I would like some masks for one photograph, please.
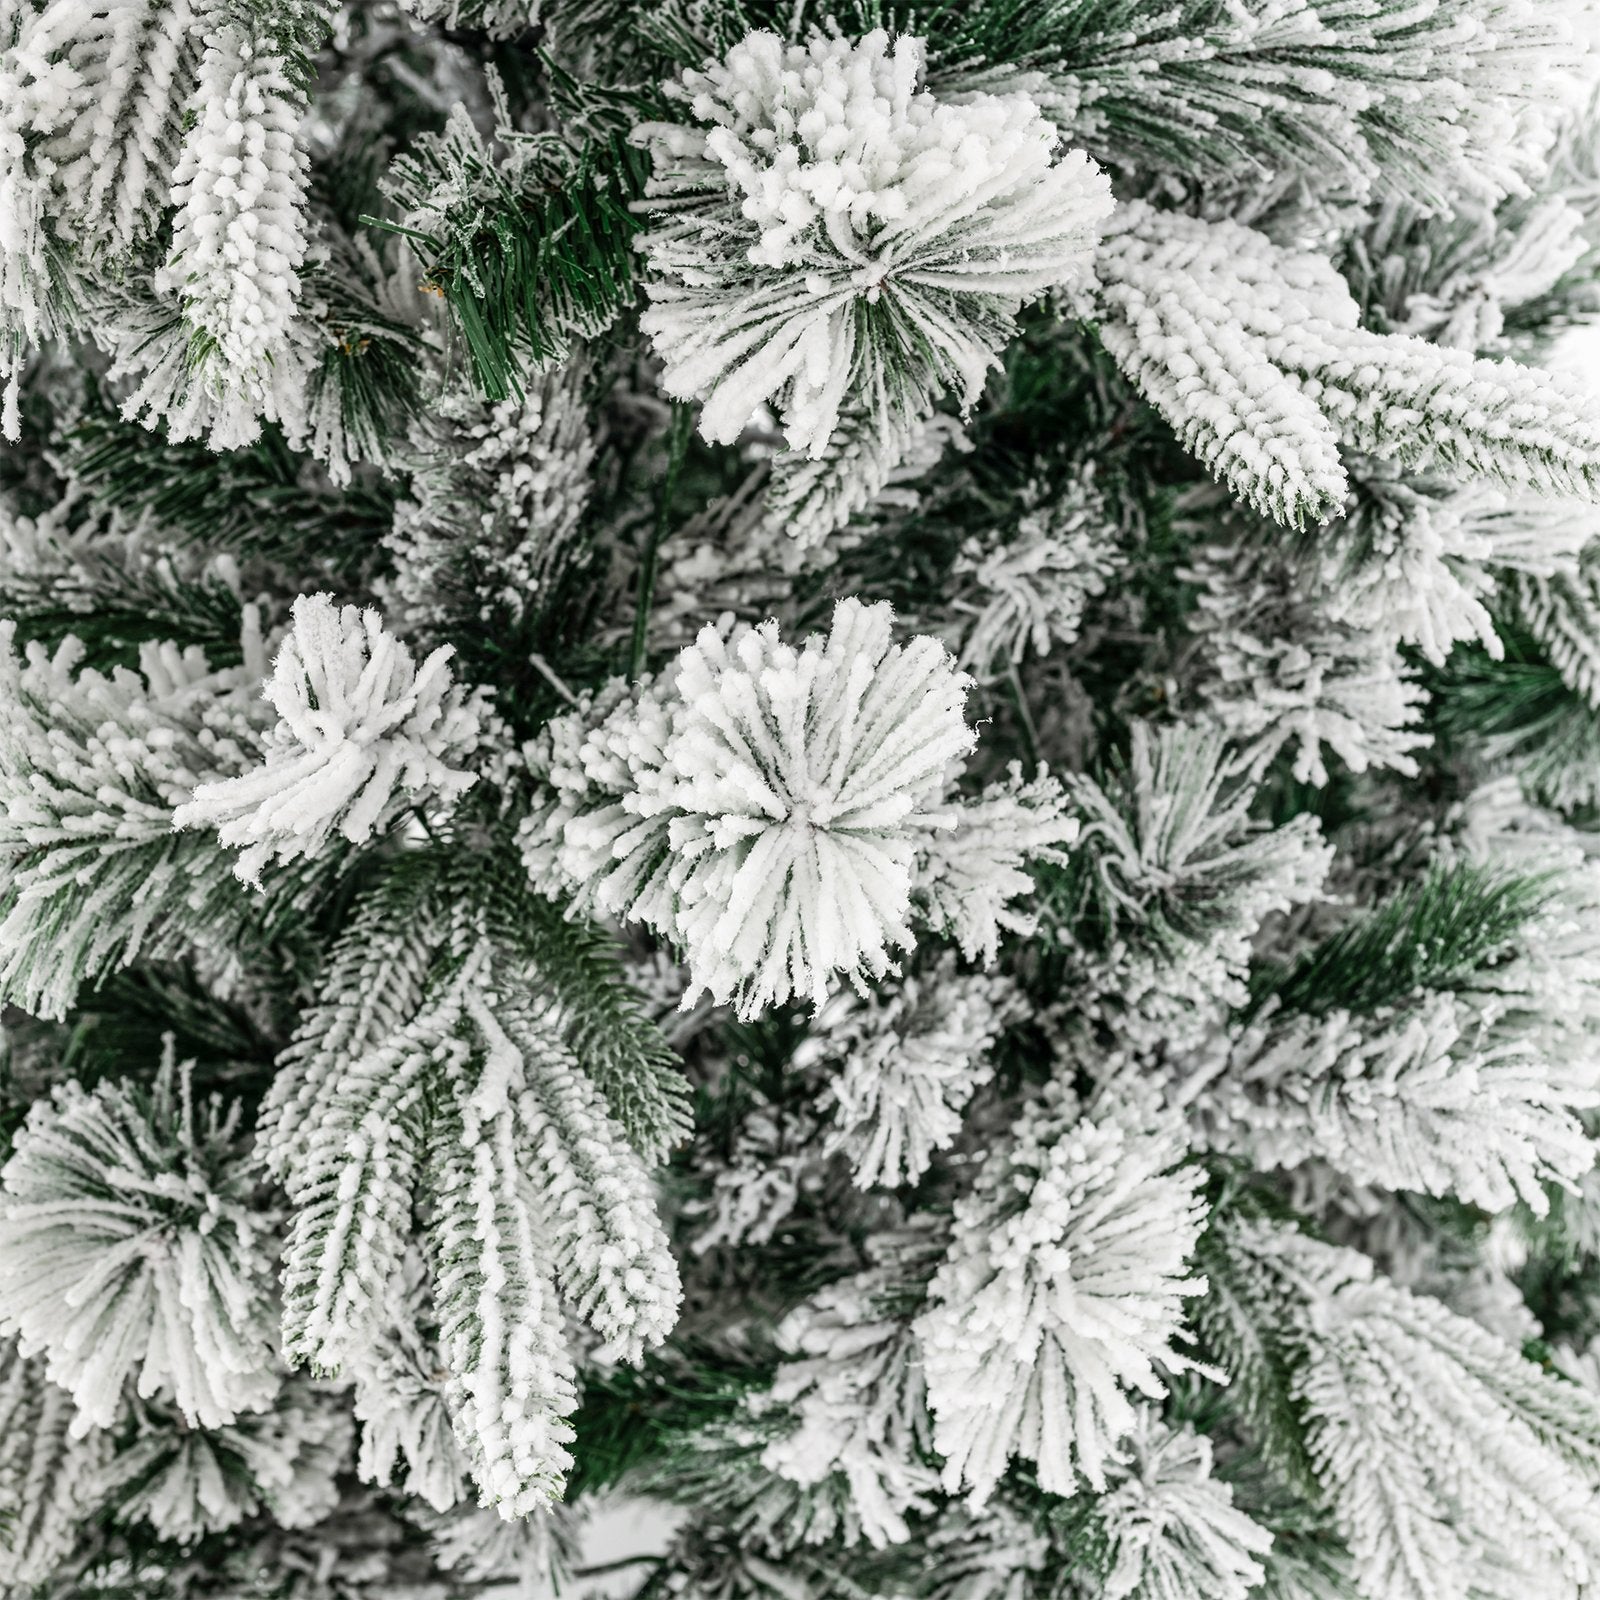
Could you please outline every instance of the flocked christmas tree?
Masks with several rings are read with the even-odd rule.
[[[1600,27],[1587,0],[798,0],[0,0],[0,1595],[6,1600],[416,1600],[607,1591],[698,1600],[1582,1600],[1600,1590],[1600,401],[1569,352],[1600,313]],[[653,1550],[614,1544],[617,1504],[668,1508]]]

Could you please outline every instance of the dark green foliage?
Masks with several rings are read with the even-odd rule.
[[[1551,893],[1548,878],[1491,871],[1472,864],[1432,868],[1421,880],[1407,884],[1284,967],[1259,969],[1252,982],[1253,1009],[1272,998],[1283,1010],[1316,1013],[1337,1009],[1364,1012],[1401,1002],[1421,989],[1449,989],[1505,954]]]
[[[1431,720],[1447,750],[1495,766],[1514,761],[1521,781],[1533,797],[1560,810],[1594,807],[1600,800],[1600,713],[1571,687],[1526,631],[1497,619],[1497,628],[1505,647],[1505,660],[1495,661],[1480,647],[1458,648],[1428,683],[1432,693]]]
[[[276,557],[330,564],[346,551],[360,558],[375,548],[392,520],[391,490],[362,480],[336,491],[317,466],[292,452],[277,429],[266,426],[259,441],[248,448],[217,454],[200,441],[175,444],[108,411],[86,416],[68,440],[63,463],[72,480],[86,491],[92,504],[130,519],[146,518],[174,541],[242,556]]]
[[[624,976],[615,940],[591,923],[563,919],[560,909],[528,889],[515,853],[501,841],[461,833],[427,849],[398,851],[370,893],[382,902],[365,905],[356,933],[369,926],[412,929],[430,914],[446,929],[462,911],[481,913],[484,933],[512,957],[511,971],[521,970],[534,1002],[554,1002],[556,1022],[579,1065],[600,1090],[631,1143],[647,1161],[659,1161],[688,1131],[690,1090],[679,1061],[659,1029],[641,1012],[636,991]],[[459,959],[463,951],[441,950],[437,962]]]
[[[616,651],[601,649],[595,642],[605,598],[594,571],[581,558],[562,565],[532,604],[513,616],[492,608],[488,618],[462,623],[448,636],[456,651],[451,667],[461,682],[495,685],[495,707],[518,739],[531,738],[553,716],[569,708],[571,702],[548,674],[555,671],[564,687],[575,692],[598,687],[623,667]],[[433,630],[424,631],[429,646],[447,641]]]
[[[577,1437],[572,1449],[576,1464],[568,1478],[568,1500],[605,1490],[645,1474],[667,1486],[696,1450],[701,1432],[724,1424],[739,1412],[745,1396],[769,1385],[772,1367],[728,1351],[697,1347],[692,1341],[676,1340],[668,1353],[647,1358],[643,1366],[591,1370],[584,1379],[580,1405],[572,1420]]]
[[[426,233],[380,217],[368,220],[409,237],[423,260],[428,288],[446,299],[454,315],[480,389],[493,401],[521,392],[524,371],[563,358],[575,337],[599,334],[632,299],[632,239],[638,223],[628,208],[643,190],[645,157],[615,136],[576,151],[557,138],[529,141],[514,172],[446,139],[418,146],[394,165],[390,196],[406,212],[424,208],[441,216],[438,229]]]
[[[380,309],[371,295],[360,292],[356,266],[337,262],[336,270],[315,276],[312,288],[321,294],[330,336],[321,361],[308,380],[308,398],[314,414],[325,409],[336,412],[348,449],[362,459],[382,462],[395,444],[404,439],[408,425],[423,407],[418,380],[423,351],[416,329],[399,322]]]
[[[1579,1347],[1591,1340],[1591,1330],[1600,1319],[1600,1173],[1593,1169],[1580,1180],[1576,1193],[1552,1184],[1548,1189],[1549,1211],[1538,1217],[1524,1207],[1514,1214],[1517,1236],[1526,1248],[1526,1258],[1512,1275],[1549,1345]],[[1525,1351],[1529,1358],[1545,1363],[1548,1350]]]
[[[688,405],[674,404],[669,434],[667,471],[659,495],[656,520],[648,533],[640,561],[634,622],[630,640],[628,678],[637,682],[645,667],[650,614],[657,575],[660,546],[670,527],[675,496],[689,448],[692,430],[692,414]]]
[[[106,673],[117,667],[136,668],[142,644],[169,641],[183,648],[199,646],[214,669],[236,666],[241,662],[242,603],[239,594],[218,578],[181,578],[168,561],[139,566],[110,552],[90,550],[74,555],[72,567],[39,575],[19,574],[0,576],[0,613],[16,622],[18,642],[40,641],[52,654],[70,634],[84,645],[83,666]]]
[[[1257,1452],[1247,1450],[1224,1456],[1217,1473],[1231,1487],[1236,1505],[1273,1534],[1273,1544],[1261,1558],[1266,1573],[1262,1585],[1251,1593],[1251,1600],[1303,1600],[1312,1595],[1329,1600],[1357,1600],[1357,1591],[1350,1573],[1349,1551],[1329,1526],[1327,1509],[1315,1501],[1297,1498],[1273,1472],[1266,1460]]]
[[[1097,1512],[1099,1496],[1089,1491],[1066,1498],[1047,1496],[1030,1483],[1030,1490],[1039,1496],[1037,1507],[1042,1521],[1050,1533],[1052,1564],[1072,1573],[1095,1593],[1101,1588],[1110,1574],[1116,1553],[1102,1518]],[[1013,1472],[1013,1478],[1024,1476]]]
[[[821,573],[828,598],[849,594],[886,599],[913,617],[931,594],[948,593],[951,567],[964,542],[975,535],[996,537],[1017,520],[1025,494],[1047,508],[1088,474],[1105,502],[1112,535],[1129,558],[1116,586],[1118,608],[1148,625],[1122,638],[1106,662],[1106,639],[1090,624],[1085,630],[1088,647],[1070,651],[1074,667],[1121,682],[1133,664],[1146,665],[1156,622],[1182,598],[1168,514],[1172,487],[1194,480],[1197,470],[1157,413],[1132,389],[1103,350],[1078,326],[1045,307],[1023,312],[1021,336],[1009,345],[977,408],[963,424],[964,445],[950,450],[918,484],[914,506],[881,514],[858,547],[842,551],[838,562]]]
[[[558,909],[537,896],[518,893],[515,920],[504,924],[505,934],[530,959],[536,979],[558,999],[565,1036],[578,1061],[600,1089],[633,1144],[647,1160],[659,1160],[688,1132],[690,1091],[679,1062],[658,1028],[641,1013],[633,986],[624,978],[614,940],[589,922],[563,920]]]
[[[9,1158],[16,1134],[24,1124],[39,1087],[17,1069],[15,1040],[8,1041],[6,1056],[0,1058],[0,1166]],[[0,1521],[0,1540],[4,1534],[4,1523]]]
[[[695,1119],[697,1135],[724,1158],[731,1153],[742,1121],[756,1105],[777,1106],[791,1100],[799,1104],[809,1099],[803,1081],[791,1069],[792,1056],[809,1032],[806,1020],[800,1009],[785,1006],[751,1022],[728,1019],[719,1034],[725,1057],[717,1082],[699,1093]]]
[[[559,908],[529,890],[514,859],[502,871],[483,874],[481,890],[494,934],[529,962],[534,983],[557,1003],[563,1033],[578,1062],[604,1095],[610,1110],[646,1161],[659,1161],[688,1131],[690,1090],[678,1060],[658,1028],[642,1014],[635,989],[625,978],[615,940],[592,923],[564,918]]]
[[[386,276],[395,269],[398,249],[377,250],[360,219],[378,203],[381,171],[390,151],[370,109],[355,117],[337,148],[313,168],[312,201],[318,214],[320,251],[305,271],[305,299],[320,308],[323,354],[307,381],[310,415],[321,420],[336,414],[346,454],[356,459],[385,464],[423,405],[420,380],[424,367],[424,331],[385,310]]]
[[[1294,773],[1295,751],[1285,748],[1277,756],[1262,777],[1251,806],[1252,818],[1273,827],[1282,827],[1300,815],[1315,816],[1325,837],[1333,837],[1340,828],[1360,821],[1372,806],[1381,809],[1383,778],[1365,774],[1358,777],[1340,763],[1330,767],[1329,781],[1321,786],[1300,780]]]
[[[64,881],[28,924],[28,946],[11,965],[11,983],[0,1001],[30,1008],[41,1004],[53,1015],[54,998],[64,983],[81,996],[134,961],[188,960],[196,947],[216,948],[219,943],[242,958],[263,962],[282,961],[314,923],[314,903],[333,887],[351,852],[341,847],[312,863],[298,862],[278,871],[264,893],[255,893],[235,880],[212,835],[185,831],[77,858],[70,883]],[[15,911],[23,892],[13,877],[0,882],[0,921]]]
[[[207,990],[192,969],[183,966],[143,965],[113,975],[77,1007],[64,1029],[58,1069],[62,1077],[73,1077],[87,1085],[102,1077],[121,1075],[145,1062],[152,1073],[169,1036],[177,1059],[196,1062],[196,1081],[202,1088],[218,1077],[260,1076],[271,1071],[276,1042],[263,1033],[256,1019],[242,1007]]]
[[[671,117],[671,106],[661,87],[671,61],[679,58],[660,42],[674,31],[674,11],[671,1],[639,12],[628,0],[550,0],[540,14],[547,26],[545,44],[533,55],[524,55],[523,79],[529,90],[529,118],[557,128],[573,143],[618,138],[626,142],[640,123]],[[558,39],[585,52],[603,38],[606,47],[615,51],[616,72],[597,76],[588,65],[575,74],[559,58]],[[679,64],[703,64],[704,55],[694,55]]]
[[[1525,743],[1545,743],[1567,714],[1566,700],[1575,699],[1553,666],[1539,658],[1533,641],[1514,637],[1505,661],[1495,662],[1481,647],[1455,651],[1433,688],[1435,704],[1434,719],[1442,732],[1456,743],[1508,736]]]
[[[717,1324],[727,1320],[729,1306],[744,1305],[758,1324],[774,1324],[797,1303],[864,1265],[863,1245],[873,1224],[884,1221],[883,1198],[858,1190],[843,1156],[823,1160],[819,1150],[828,1125],[816,1103],[820,1072],[796,1070],[795,1057],[807,1038],[811,1020],[800,1005],[775,1009],[752,1023],[725,1019],[704,1037],[710,1048],[709,1071],[694,1095],[694,1139],[679,1150],[667,1176],[681,1209],[697,1218],[716,1212],[716,1176],[733,1168],[803,1159],[809,1179],[773,1226],[756,1230],[760,1237],[698,1251]],[[921,1299],[922,1284],[895,1314],[910,1314]]]
[[[82,384],[59,386],[50,382],[46,362],[36,362],[25,375],[19,399],[19,439],[14,445],[0,440],[0,493],[6,506],[31,517],[49,514],[61,501],[64,486],[54,466],[55,444],[69,415],[75,415],[78,392]]]
[[[296,90],[302,94],[310,94],[316,75],[318,54],[329,37],[331,12],[326,0],[234,0],[239,21],[260,31],[264,39],[282,59],[284,70]]]

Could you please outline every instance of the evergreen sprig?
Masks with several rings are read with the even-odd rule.
[[[53,653],[69,635],[84,645],[83,664],[98,671],[137,666],[141,646],[152,641],[170,641],[182,648],[198,646],[218,669],[240,664],[243,602],[235,589],[214,576],[182,577],[169,562],[136,563],[119,554],[91,550],[76,554],[68,570],[0,577],[0,607],[16,623],[19,642],[38,641]]]
[[[1231,1223],[1240,1219],[1299,1223],[1280,1199],[1236,1172],[1220,1171],[1210,1222],[1196,1249],[1196,1269],[1206,1275],[1207,1291],[1193,1312],[1199,1356],[1228,1376],[1222,1402],[1243,1428],[1251,1448],[1275,1480],[1296,1499],[1316,1501],[1320,1494],[1317,1468],[1309,1450],[1303,1407],[1295,1392],[1295,1379],[1305,1353],[1293,1329],[1263,1295],[1261,1280],[1232,1251]]]
[[[368,223],[407,236],[422,260],[426,289],[447,301],[464,340],[476,382],[491,401],[522,393],[523,374],[563,358],[574,338],[601,332],[632,301],[632,241],[638,224],[629,207],[642,192],[648,163],[643,155],[613,134],[575,150],[559,138],[530,139],[518,145],[516,165],[497,166],[481,146],[475,150],[455,144],[399,159],[391,173],[390,196],[406,213],[425,211],[439,218],[431,229],[414,228],[392,219],[368,217]]]
[[[1531,793],[1547,804],[1564,811],[1591,809],[1600,803],[1600,715],[1585,695],[1579,693],[1527,633],[1513,625],[1501,625],[1505,659],[1496,661],[1480,648],[1458,649],[1433,679],[1433,722],[1449,749],[1496,769],[1514,763]]]
[[[677,1340],[670,1355],[649,1358],[640,1368],[619,1367],[591,1373],[584,1383],[579,1407],[573,1418],[577,1466],[568,1481],[568,1494],[573,1498],[599,1493],[645,1476],[665,1485],[695,1456],[700,1435],[730,1420],[740,1409],[744,1398],[770,1383],[771,1363],[753,1362],[730,1351],[697,1346],[693,1340]]]
[[[1252,976],[1252,1011],[1272,998],[1282,1010],[1316,1014],[1340,1008],[1363,1013],[1403,1001],[1421,989],[1449,989],[1509,952],[1530,920],[1548,901],[1552,886],[1548,876],[1517,874],[1467,864],[1432,867],[1421,880],[1405,885],[1282,968],[1262,967]]]
[[[259,1019],[242,1006],[205,987],[191,967],[150,962],[114,974],[78,1006],[64,1029],[57,1069],[63,1077],[72,1077],[89,1086],[100,1078],[124,1072],[131,1061],[159,1062],[167,1038],[177,1059],[195,1062],[197,1080],[204,1084],[216,1078],[266,1080],[278,1050],[278,1042],[263,1032]]]
[[[529,890],[513,854],[490,850],[471,860],[436,856],[444,897],[484,906],[491,935],[525,964],[540,997],[555,1000],[564,1038],[636,1149],[650,1162],[659,1162],[689,1131],[691,1090],[678,1059],[658,1027],[643,1014],[636,992],[625,976],[616,941],[602,929],[582,919],[564,917],[560,909]]]
[[[364,479],[336,491],[319,468],[291,450],[280,431],[267,426],[255,445],[219,454],[197,441],[174,443],[108,411],[87,413],[68,437],[62,463],[72,482],[85,490],[90,503],[132,521],[143,519],[178,542],[235,554],[331,564],[347,556],[359,559],[373,551],[393,518],[393,487]]]

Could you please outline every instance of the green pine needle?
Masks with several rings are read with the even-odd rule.
[[[447,228],[437,233],[420,232],[370,215],[365,222],[410,237],[424,263],[426,289],[446,299],[465,342],[476,381],[486,397],[497,402],[522,392],[522,373],[563,359],[573,338],[600,333],[632,300],[632,240],[638,224],[629,206],[641,194],[648,165],[643,154],[613,135],[573,154],[553,144],[545,146],[543,169],[518,186],[487,165],[472,174],[485,193],[449,215]],[[427,174],[417,162],[415,171],[403,167],[398,181],[406,198],[426,192]]]
[[[389,529],[393,515],[393,490],[361,480],[335,492],[315,466],[293,453],[277,429],[268,425],[255,445],[219,454],[198,440],[175,444],[108,410],[87,415],[67,441],[63,465],[72,481],[86,491],[91,504],[131,520],[147,519],[177,542],[242,556],[287,557],[313,555],[321,562],[335,561],[343,553],[366,556]]]
[[[633,1145],[646,1161],[659,1161],[687,1134],[690,1124],[690,1088],[679,1061],[659,1029],[639,1009],[636,992],[623,973],[616,945],[606,933],[591,924],[563,919],[557,907],[518,888],[501,903],[513,912],[499,923],[505,937],[529,958],[538,977],[560,1002],[566,1039],[580,1064],[599,1089]]]
[[[1472,864],[1432,868],[1423,879],[1405,886],[1285,967],[1270,967],[1258,971],[1252,984],[1252,1012],[1272,998],[1284,1010],[1318,1014],[1338,1008],[1363,1013],[1403,1001],[1421,989],[1449,989],[1504,954],[1550,895],[1548,877],[1490,871]]]
[[[18,642],[38,641],[53,653],[69,635],[84,645],[83,665],[102,672],[137,665],[142,644],[170,641],[182,647],[199,646],[214,669],[236,666],[241,662],[242,603],[237,593],[218,580],[184,580],[164,565],[138,569],[86,552],[71,571],[0,578],[0,610],[16,623]]]
[[[765,1387],[772,1375],[765,1367],[742,1367],[730,1361],[728,1353],[705,1351],[675,1341],[671,1353],[648,1359],[643,1368],[592,1369],[585,1379],[580,1406],[572,1421],[578,1439],[572,1450],[577,1464],[568,1477],[568,1500],[613,1487],[629,1476],[645,1473],[670,1476],[675,1459],[694,1455],[696,1436],[736,1415],[746,1394]]]
[[[1431,682],[1433,722],[1446,748],[1494,767],[1512,766],[1531,796],[1561,811],[1600,805],[1600,713],[1571,687],[1526,632],[1497,620],[1506,658],[1497,662],[1481,649],[1458,649]]]

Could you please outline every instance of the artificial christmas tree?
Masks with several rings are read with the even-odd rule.
[[[1590,0],[938,0],[922,9],[737,0],[0,1],[0,1593],[8,1600],[418,1600],[605,1592],[713,1600],[1586,1600],[1600,1585],[1600,397],[1565,354],[1600,310],[1600,119]],[[651,1549],[612,1545],[608,1511],[675,1507]]]

